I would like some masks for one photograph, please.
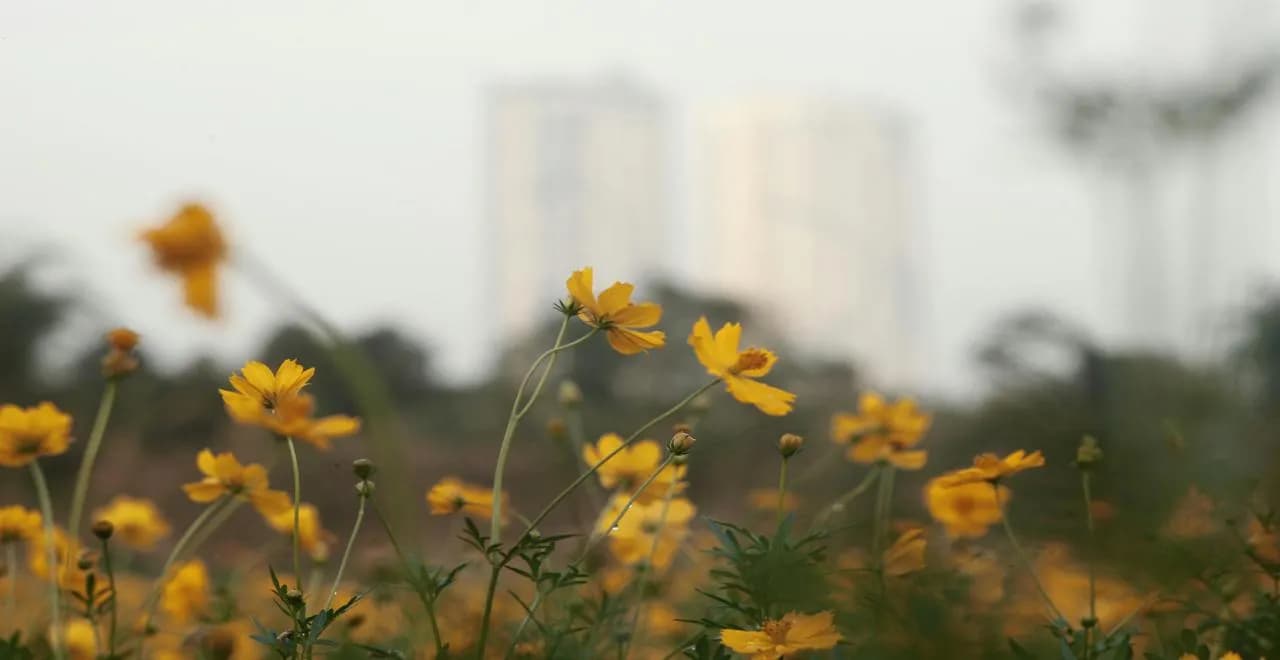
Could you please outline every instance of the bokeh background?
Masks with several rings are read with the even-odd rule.
[[[411,468],[412,514],[426,520],[421,491],[446,473],[487,481],[513,390],[528,361],[551,341],[564,280],[573,269],[593,264],[599,281],[636,280],[640,298],[662,302],[670,346],[649,356],[622,359],[599,342],[561,361],[552,385],[570,377],[585,390],[588,435],[632,429],[704,378],[683,340],[696,316],[743,321],[749,341],[778,348],[777,383],[800,395],[793,415],[774,420],[719,396],[701,429],[690,492],[704,513],[726,518],[741,512],[748,489],[772,485],[776,466],[760,459],[783,430],[810,437],[796,489],[813,503],[847,489],[861,476],[826,442],[830,413],[852,407],[864,387],[917,396],[936,415],[929,473],[964,464],[979,450],[1043,448],[1051,465],[1066,466],[1082,433],[1099,436],[1109,455],[1097,492],[1130,532],[1111,551],[1140,556],[1190,483],[1217,497],[1246,497],[1275,467],[1280,389],[1280,234],[1278,230],[1280,10],[1267,0],[859,1],[852,2],[518,3],[3,3],[0,17],[0,401],[56,400],[86,433],[100,390],[100,332],[121,324],[141,332],[145,370],[124,385],[93,491],[157,497],[180,525],[196,513],[175,489],[194,477],[193,452],[208,445],[259,458],[272,452],[260,431],[232,426],[214,392],[244,360],[295,357],[320,369],[314,387],[323,411],[361,412],[296,305],[316,307],[359,341],[391,389]],[[183,309],[175,281],[156,272],[136,234],[193,199],[216,212],[233,246],[220,319],[210,322]],[[551,493],[576,469],[544,430],[562,412],[549,396],[521,428],[509,477],[517,500]],[[1074,475],[1066,469],[1029,476],[1029,533],[1043,537],[1074,535],[1080,521]],[[308,473],[347,481],[347,460],[366,452],[359,438],[306,458]],[[345,488],[310,491],[328,517],[346,521],[354,504]],[[919,480],[906,480],[900,505],[920,516]],[[75,452],[49,462],[55,481],[69,481]],[[5,473],[0,494],[21,500],[24,484]],[[278,286],[264,287],[254,264],[268,266]]]

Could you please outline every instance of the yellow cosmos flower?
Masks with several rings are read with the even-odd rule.
[[[492,489],[468,484],[455,477],[444,477],[425,494],[432,515],[449,515],[461,512],[473,517],[485,519],[492,517],[493,507]],[[510,508],[508,504],[508,495],[504,492],[502,496],[503,500],[501,509],[505,517]]]
[[[93,520],[106,520],[112,523],[114,530],[113,538],[118,538],[127,545],[140,550],[149,550],[158,541],[170,533],[170,526],[156,505],[150,500],[120,495],[114,498],[106,507],[96,510],[93,515]]]
[[[589,326],[603,330],[611,347],[620,354],[632,355],[665,345],[665,333],[661,331],[641,331],[657,324],[662,317],[662,308],[653,302],[632,303],[631,298],[634,286],[628,283],[616,282],[601,292],[597,299],[593,291],[593,270],[589,266],[573,273],[565,284],[571,297],[582,307],[578,317]]]
[[[352,435],[360,430],[360,420],[338,414],[313,420],[314,398],[301,392],[314,375],[314,368],[303,368],[296,360],[286,359],[274,372],[262,362],[250,361],[241,370],[241,375],[232,375],[229,380],[234,391],[219,390],[228,414],[239,423],[263,427],[279,435],[305,441],[322,450],[329,449],[331,439]]]
[[[212,318],[218,315],[218,293],[217,270],[226,255],[226,247],[221,231],[211,213],[203,206],[192,204],[183,207],[163,225],[143,232],[140,238],[151,247],[154,262],[160,269],[178,276],[183,284],[185,303],[200,314]]]
[[[767,385],[756,380],[768,374],[777,360],[775,353],[762,348],[750,348],[739,350],[741,327],[738,323],[726,323],[713,336],[706,318],[702,317],[694,325],[688,341],[699,361],[710,374],[724,380],[730,394],[740,402],[753,405],[766,414],[777,416],[784,415],[791,411],[795,397],[793,393]]]
[[[885,574],[891,576],[903,576],[925,569],[925,554],[927,542],[924,536],[924,530],[917,528],[902,533],[882,555],[882,566]]]
[[[649,477],[662,461],[663,448],[654,440],[640,440],[621,450],[597,470],[597,475],[602,486],[607,489],[620,488],[623,492],[632,493]],[[677,493],[684,490],[685,484],[680,482],[686,471],[686,466],[667,465],[636,500],[646,504],[664,496],[674,482]],[[594,465],[622,445],[623,439],[612,432],[600,437],[596,444],[583,447],[583,458],[587,465]]]
[[[939,478],[939,482],[944,486],[951,487],[972,483],[985,482],[994,483],[1019,472],[1043,466],[1045,462],[1040,450],[1029,454],[1022,450],[1018,450],[1003,458],[991,453],[985,453],[975,458],[973,467],[954,471]]]
[[[160,601],[161,610],[174,622],[181,626],[192,622],[206,611],[210,600],[210,579],[207,568],[202,560],[194,559],[179,565],[173,572],[172,576],[164,585]]]
[[[42,518],[39,512],[15,505],[11,506],[0,507],[0,544],[22,542],[29,542],[39,537],[42,532]]]
[[[292,512],[292,501],[289,495],[283,492],[269,489],[267,470],[259,464],[242,465],[230,452],[214,455],[209,449],[204,449],[197,455],[197,467],[205,476],[201,481],[185,484],[183,489],[191,500],[199,503],[211,502],[225,495],[246,498],[264,517],[287,510]]]
[[[60,527],[55,527],[52,540],[54,547],[55,569],[58,573],[58,582],[64,589],[80,591],[84,589],[86,573],[77,566],[81,550],[80,544]],[[28,567],[31,573],[42,579],[47,579],[49,575],[47,544],[49,538],[40,533],[28,545]]]
[[[865,464],[885,461],[900,469],[915,470],[923,468],[928,454],[922,450],[913,450],[931,424],[930,416],[918,410],[913,400],[905,398],[889,403],[877,393],[867,391],[859,397],[859,409],[857,413],[837,413],[832,420],[832,438],[838,443],[851,444],[846,457],[852,461]]]
[[[931,480],[925,487],[925,502],[931,516],[944,526],[950,538],[977,538],[985,535],[990,527],[1001,520],[1003,507],[1011,496],[1010,490],[1002,485],[998,487],[1000,501],[996,501],[996,493],[988,483],[974,482],[948,487],[944,482],[945,476]]]
[[[61,411],[53,403],[43,402],[36,406],[24,408],[10,404],[0,405],[0,466],[13,467],[23,467],[40,457],[58,455],[66,451],[70,443],[71,416]]]
[[[721,641],[725,646],[738,653],[751,656],[752,660],[774,660],[803,651],[832,649],[840,640],[841,636],[834,626],[833,612],[824,611],[812,615],[790,612],[778,620],[768,620],[763,623],[760,630],[743,630],[725,629],[721,631]]]
[[[302,550],[308,554],[314,561],[323,561],[327,560],[331,546],[335,539],[334,535],[322,526],[317,508],[313,504],[303,503],[299,508],[299,544]],[[276,514],[263,516],[269,525],[278,532],[290,536],[293,532],[294,517],[292,507]]]
[[[75,619],[62,626],[62,639],[68,657],[72,660],[93,660],[97,657],[96,635],[92,624],[83,619]]]
[[[670,501],[660,500],[647,504],[634,504],[621,519],[609,537],[611,554],[619,561],[629,565],[652,559],[653,568],[660,571],[668,567],[689,537],[688,525],[697,510],[687,499],[677,498]],[[607,517],[610,522],[617,517],[617,512],[625,501],[615,497],[613,514]]]

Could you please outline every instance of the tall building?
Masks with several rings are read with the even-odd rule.
[[[548,318],[551,303],[564,295],[564,282],[571,270],[595,264],[598,286],[623,278],[632,281],[653,274],[662,260],[668,207],[667,121],[662,101],[655,91],[622,77],[532,82],[495,86],[487,96],[487,204],[496,252],[496,295],[500,341],[517,338]]]
[[[805,97],[769,97],[728,103],[709,110],[700,120],[706,178],[700,191],[705,205],[694,214],[705,222],[700,279],[724,293],[752,303],[796,344],[792,347],[816,357],[852,359],[874,383],[908,387],[918,381],[919,345],[914,333],[920,325],[921,293],[911,251],[914,239],[906,193],[906,144],[902,126],[864,107],[836,99]]]

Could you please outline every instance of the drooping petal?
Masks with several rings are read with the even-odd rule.
[[[279,515],[283,512],[292,509],[292,501],[289,495],[283,491],[273,490],[265,490],[248,494],[251,503],[263,516]]]
[[[571,297],[580,305],[596,315],[600,315],[600,307],[593,292],[593,269],[588,266],[571,274],[566,283],[566,287]]]
[[[927,461],[927,451],[923,450],[913,450],[909,451],[902,451],[890,453],[888,457],[888,461],[897,468],[905,470],[918,470],[924,467]]]
[[[221,482],[214,480],[207,480],[199,482],[189,483],[182,486],[187,495],[192,501],[201,503],[210,502],[216,499],[226,492],[226,488]]]
[[[774,416],[781,416],[790,412],[795,398],[793,393],[760,382],[745,378],[731,378],[726,380],[728,391],[740,402],[753,405],[766,414]]]
[[[358,418],[342,415],[331,415],[316,420],[307,435],[329,438],[336,438],[349,436],[359,432],[362,424]]]
[[[868,436],[853,444],[847,452],[848,459],[856,463],[867,464],[873,463],[884,457],[888,448],[887,441],[881,436]]]
[[[218,314],[217,275],[217,265],[213,262],[204,262],[186,267],[182,270],[181,275],[184,293],[184,300],[188,306],[208,318],[216,318]]]
[[[661,331],[640,332],[620,327],[613,327],[608,330],[606,334],[608,342],[613,349],[622,355],[633,355],[649,350],[662,347],[665,343],[665,333]]]

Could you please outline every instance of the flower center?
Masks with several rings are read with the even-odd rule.
[[[962,495],[953,500],[953,507],[956,512],[960,514],[965,515],[972,513],[976,508],[976,502],[973,497],[966,495]]]
[[[751,348],[740,353],[735,364],[730,371],[734,373],[740,373],[744,371],[754,370],[762,368],[768,364],[768,354],[761,349]]]
[[[775,644],[785,644],[787,640],[787,636],[792,626],[791,622],[779,620],[777,621],[766,621],[763,625],[763,630]]]

